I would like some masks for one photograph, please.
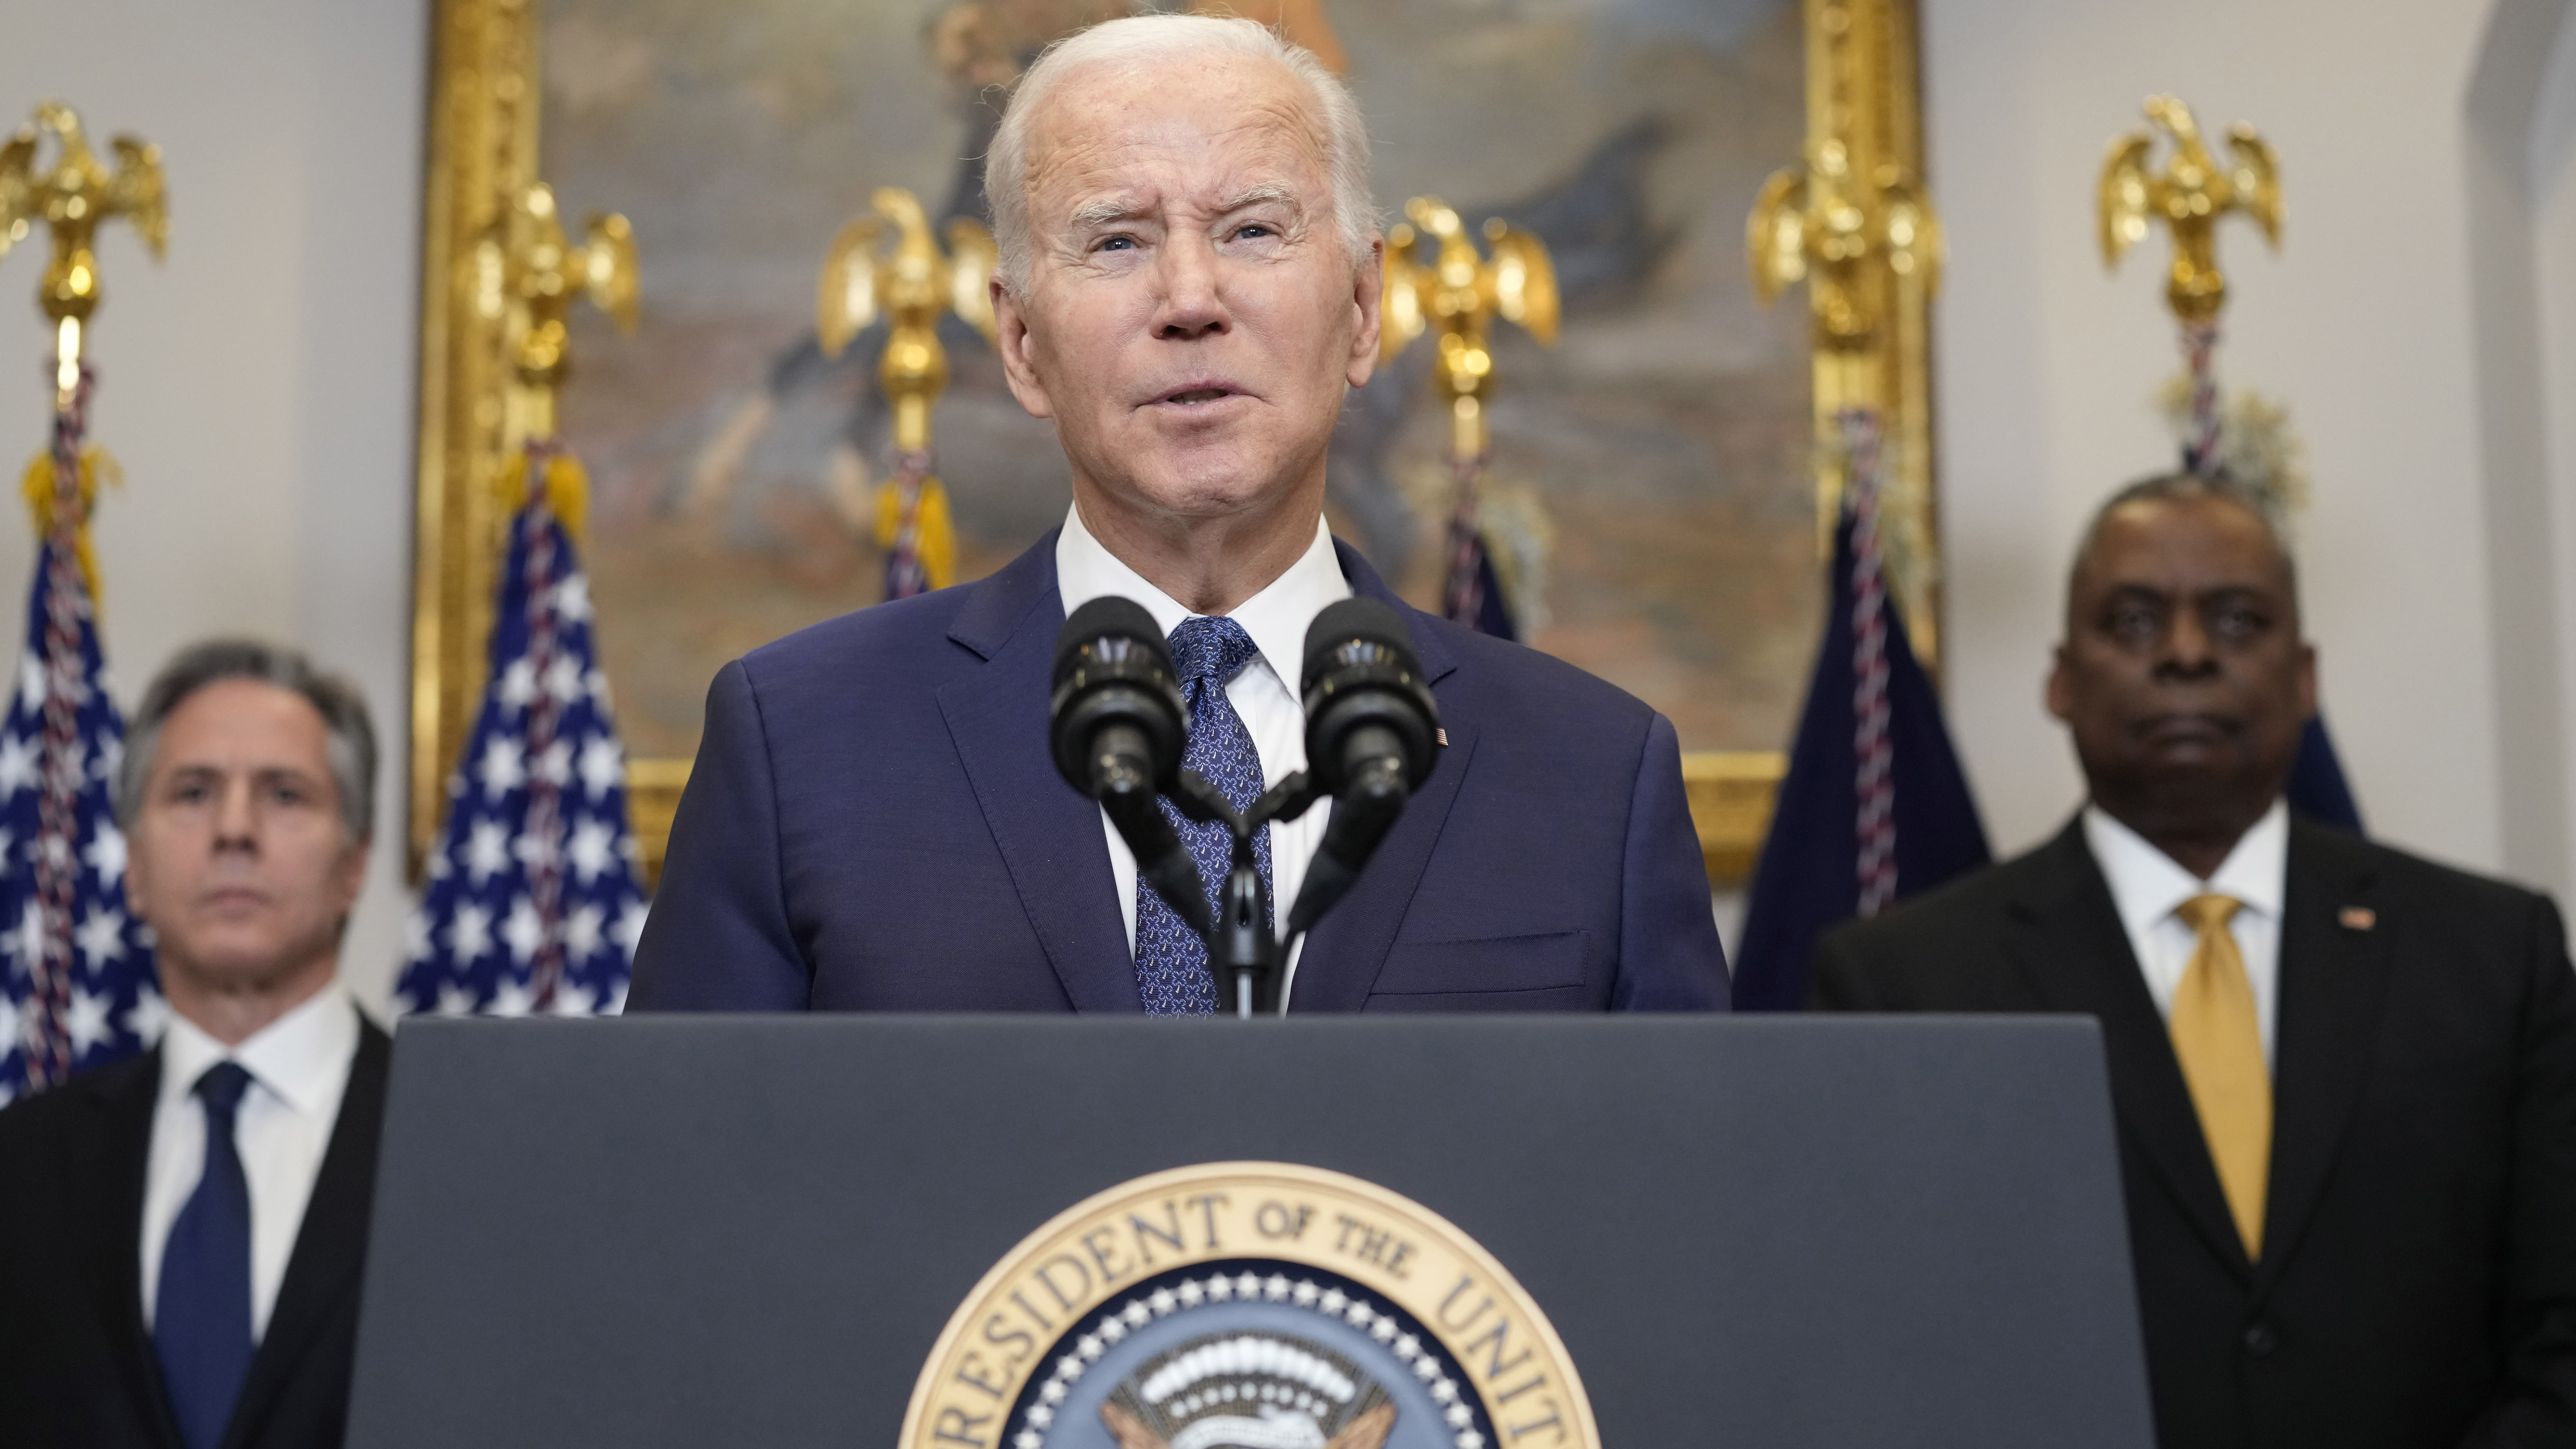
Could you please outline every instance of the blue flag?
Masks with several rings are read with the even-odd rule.
[[[1444,613],[1451,620],[1493,637],[1517,642],[1521,638],[1486,540],[1474,519],[1470,494],[1449,529],[1450,570],[1444,593]]]
[[[1937,695],[1911,651],[1897,606],[1880,579],[1874,529],[1861,526],[1870,501],[1855,488],[1837,530],[1829,581],[1831,609],[1791,758],[1756,871],[1732,984],[1736,1010],[1799,1010],[1805,1006],[1810,955],[1822,931],[1989,863],[1989,846],[1943,722]]]
[[[563,453],[535,445],[504,482],[524,500],[514,518],[489,651],[489,680],[478,716],[448,787],[448,813],[420,905],[406,928],[406,962],[396,988],[398,1006],[410,1012],[577,1015],[617,1013],[623,1005],[645,911],[627,805],[625,762],[594,650],[588,590],[563,516],[578,514],[583,486],[577,466]]]
[[[2359,836],[2365,832],[2359,810],[2320,713],[2307,721],[2285,794],[2289,808],[2314,820]]]
[[[18,683],[0,734],[0,943],[7,958],[0,991],[0,1102],[154,1045],[168,1019],[145,926],[128,913],[124,884],[126,842],[115,820],[111,791],[122,756],[123,720],[105,686],[86,545],[86,507],[94,492],[95,460],[79,456],[78,431],[90,384],[84,368],[78,403],[68,421],[58,417],[51,502],[39,494],[39,546]]]

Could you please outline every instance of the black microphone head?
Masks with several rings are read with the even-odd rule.
[[[1306,634],[1303,679],[1310,692],[1319,678],[1332,667],[1334,652],[1349,644],[1364,643],[1376,646],[1386,657],[1411,669],[1417,676],[1420,671],[1408,630],[1396,610],[1378,600],[1356,596],[1334,602],[1318,614]]]
[[[1308,767],[1329,794],[1343,793],[1344,743],[1354,729],[1375,725],[1392,731],[1404,747],[1408,788],[1419,788],[1437,760],[1438,711],[1402,617],[1393,608],[1377,600],[1355,597],[1332,603],[1318,615],[1308,631],[1302,675],[1307,728]]]
[[[1052,675],[1051,746],[1059,771],[1079,792],[1096,795],[1094,744],[1105,729],[1122,726],[1150,755],[1154,789],[1166,793],[1176,790],[1187,721],[1166,639],[1144,607],[1124,597],[1107,596],[1090,601],[1072,613],[1059,633]]]
[[[1096,597],[1072,612],[1058,634],[1051,683],[1060,689],[1071,671],[1083,666],[1085,653],[1101,641],[1111,639],[1129,640],[1158,659],[1166,676],[1173,672],[1167,639],[1144,606],[1119,595]]]

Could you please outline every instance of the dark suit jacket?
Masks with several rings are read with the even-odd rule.
[[[1819,1005],[1846,1010],[2085,1013],[2101,1020],[2117,1117],[2130,1232],[2160,1441],[2171,1449],[2432,1449],[2576,1444],[2576,986],[2557,909],[2545,898],[2295,820],[2289,845],[2275,1046],[2275,1138],[2260,1264],[2249,1263],[2232,1224],[2171,1044],[2079,826],[2032,853],[1824,940],[1813,977]]]
[[[853,613],[784,638],[725,667],[710,689],[703,742],[674,824],[664,875],[636,956],[629,1009],[1141,1011],[1099,810],[1058,775],[1048,753],[1049,673],[1062,621],[1052,534],[987,580]],[[1449,746],[1356,884],[1308,938],[1293,984],[1292,1010],[1725,1009],[1726,976],[1670,723],[1640,702],[1569,665],[1410,610],[1346,547],[1339,559],[1355,590],[1403,612],[1438,701]]]
[[[139,1247],[148,1145],[160,1074],[158,1051],[86,1073],[0,1110],[0,1446],[52,1449],[179,1449],[181,1444],[141,1312]],[[362,1023],[360,1046],[283,1282],[224,1440],[224,1449],[329,1449],[344,1440],[359,1293],[390,1047],[386,1033]]]

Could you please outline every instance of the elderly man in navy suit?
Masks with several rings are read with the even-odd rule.
[[[987,181],[1002,255],[993,293],[1009,384],[1029,413],[1052,420],[1070,465],[1073,503],[1061,528],[985,581],[854,613],[756,650],[721,671],[635,970],[631,1009],[989,1010],[1202,1013],[1215,1006],[1205,949],[1151,889],[1100,809],[1058,777],[1047,746],[1052,645],[1068,610],[1107,594],[1136,600],[1169,632],[1192,724],[1185,762],[1243,802],[1305,764],[1299,677],[1305,631],[1325,606],[1357,593],[1399,608],[1433,688],[1447,739],[1437,766],[1351,890],[1289,958],[1283,999],[1289,1010],[1723,1010],[1726,976],[1668,720],[1574,667],[1409,610],[1323,524],[1327,444],[1347,388],[1367,381],[1377,352],[1382,248],[1369,199],[1366,135],[1352,98],[1313,56],[1249,21],[1150,15],[1105,23],[1057,45],[1026,73],[990,152]],[[1326,823],[1322,806],[1261,841],[1274,901],[1293,901]]]

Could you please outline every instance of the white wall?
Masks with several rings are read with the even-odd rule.
[[[123,704],[178,646],[216,632],[245,632],[297,643],[362,684],[386,747],[378,793],[379,847],[344,960],[363,998],[380,1007],[389,988],[403,909],[401,863],[422,98],[428,25],[424,0],[86,0],[15,8],[0,55],[0,119],[13,126],[49,96],[76,106],[101,149],[110,134],[130,130],[163,147],[170,191],[170,254],[158,267],[120,224],[98,246],[106,294],[91,337],[100,382],[91,434],[124,464],[128,486],[101,502],[97,527],[107,652]],[[51,407],[39,366],[52,344],[33,302],[44,242],[34,235],[0,263],[0,458],[8,477],[45,442]],[[12,489],[0,505],[0,622],[15,653],[33,544]]]
[[[2563,728],[2567,684],[2558,579],[2561,556],[2551,494],[2547,346],[2542,330],[2531,146],[2535,111],[2567,0],[2500,0],[2494,6],[2464,95],[2464,216],[2469,244],[2470,320],[2477,370],[2482,482],[2488,510],[2486,575],[2491,606],[2490,656],[2494,659],[2503,859],[2509,871],[2563,888],[2568,873]]]
[[[2554,635],[2556,668],[2548,679],[2556,728],[2540,743],[2558,762],[2564,804],[2550,823],[2558,826],[2562,857],[2576,854],[2576,802],[2563,794],[2564,784],[2576,781],[2576,742],[2564,724],[2576,718],[2576,673],[2566,648],[2576,635],[2576,509],[2576,24],[2569,24],[2567,0],[2554,0],[2557,33],[2529,98],[2529,115],[2518,154],[2507,154],[2507,174],[2521,182],[2521,197],[2531,224],[2528,248],[2535,288],[2530,330],[2538,353],[2536,378],[2526,392],[2544,421],[2538,432],[2545,452],[2535,483],[2549,513],[2545,536],[2556,567],[2544,600]],[[2564,892],[2574,872],[2563,870],[2552,884]]]
[[[2155,5],[2032,0],[1924,0],[1928,172],[1949,233],[1950,268],[1935,330],[1952,720],[1999,850],[2026,847],[2059,825],[2081,796],[2070,750],[2038,702],[2048,649],[2058,635],[2062,568],[2086,513],[2108,491],[2175,458],[2149,395],[2178,365],[2163,285],[2160,237],[2106,276],[2095,242],[2094,189],[2109,138],[2141,124],[2139,102],[2153,91],[2181,95],[2210,130],[2248,120],[2276,146],[2284,162],[2285,248],[2275,258],[2249,224],[2229,223],[2221,248],[2231,285],[2221,375],[2288,402],[2306,442],[2317,498],[2302,530],[2305,606],[2321,655],[2326,713],[2374,834],[2477,868],[2513,868],[2559,888],[2562,856],[2507,854],[2509,812],[2564,812],[2555,780],[2537,806],[2502,780],[2500,698],[2470,281],[2465,94],[2492,5],[2290,0],[2169,0]]]

